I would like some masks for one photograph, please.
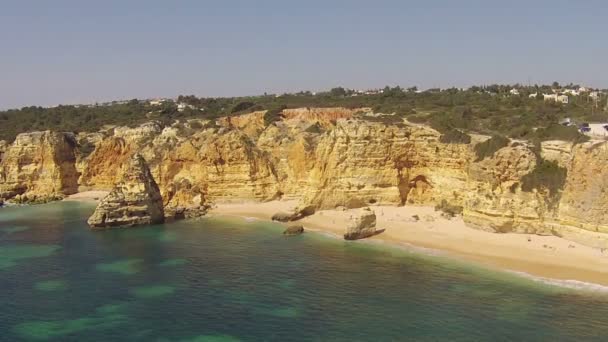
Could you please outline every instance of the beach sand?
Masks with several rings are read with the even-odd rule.
[[[70,195],[63,200],[65,201],[77,201],[94,202],[98,202],[106,196],[109,192],[110,191],[83,191],[85,192],[81,192],[74,194]]]
[[[526,234],[500,234],[478,230],[467,227],[461,218],[445,219],[431,207],[409,206],[402,207],[384,206],[373,206],[377,219],[377,228],[386,230],[368,240],[396,245],[410,245],[436,250],[447,255],[497,269],[526,273],[530,275],[558,280],[572,280],[608,286],[608,253],[554,236],[542,236]],[[264,203],[218,204],[210,211],[210,215],[252,217],[263,220],[269,220],[274,213],[288,211],[296,206],[296,201],[273,201]],[[341,237],[352,213],[347,210],[324,210],[298,221],[307,230],[326,232]],[[420,221],[413,220],[412,215],[419,215]]]

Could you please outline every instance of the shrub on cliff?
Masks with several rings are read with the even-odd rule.
[[[282,117],[282,111],[288,107],[285,106],[278,106],[280,107],[276,107],[268,109],[267,111],[264,115],[264,122],[265,126],[268,126],[275,122],[280,120]]]
[[[552,124],[544,128],[537,129],[534,133],[534,137],[541,141],[554,140],[558,140],[569,141],[575,143],[582,143],[587,141],[591,138],[579,132],[575,126],[571,126],[567,127],[559,124]]]
[[[464,133],[457,129],[450,129],[445,132],[445,133],[441,135],[439,140],[441,143],[450,144],[470,144],[471,140],[471,138],[468,134]]]
[[[243,101],[238,103],[231,109],[231,113],[235,113],[243,111],[255,106],[255,103],[248,101]]]
[[[80,152],[81,156],[86,158],[88,156],[94,151],[96,147],[95,144],[89,141],[83,141],[82,143],[78,145],[78,151]]]
[[[477,157],[476,161],[481,161],[487,157],[491,157],[500,149],[509,145],[509,139],[503,136],[498,135],[494,135],[489,139],[483,142],[476,145],[475,150]]]
[[[522,177],[521,182],[522,186],[521,187],[522,191],[530,192],[534,189],[543,190],[547,191],[549,196],[548,201],[549,206],[552,207],[559,201],[560,192],[564,187],[567,175],[567,169],[559,166],[557,162],[540,159],[534,170],[528,174]]]

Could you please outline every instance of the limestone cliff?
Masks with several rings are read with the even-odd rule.
[[[0,162],[2,161],[4,153],[5,153],[7,148],[8,148],[8,143],[4,140],[0,140]]]
[[[474,136],[472,144],[447,144],[440,142],[440,133],[428,127],[408,123],[398,117],[371,115],[369,109],[321,108],[284,109],[279,120],[269,124],[264,121],[264,111],[214,121],[193,119],[166,125],[153,121],[137,127],[109,127],[100,132],[82,133],[76,135],[48,132],[37,132],[20,135],[15,142],[0,149],[5,151],[0,162],[0,197],[47,199],[73,192],[77,188],[107,190],[120,183],[123,172],[134,154],[142,154],[159,189],[168,217],[201,216],[211,203],[241,201],[263,201],[280,198],[301,200],[300,208],[362,207],[381,204],[394,205],[435,205],[442,203],[463,208],[463,218],[471,227],[498,232],[519,232],[560,235],[593,246],[608,247],[608,217],[603,209],[608,205],[608,190],[604,175],[608,161],[608,143],[595,141],[577,145],[559,141],[544,141],[540,148],[523,141],[513,141],[490,156],[478,160],[473,146],[484,137]],[[524,183],[543,161],[553,161],[564,170],[564,177],[557,190]]]
[[[163,223],[164,219],[164,213],[162,199],[158,186],[154,180],[146,163],[141,155],[135,154],[126,164],[120,181],[114,187],[110,193],[100,202],[92,216],[88,219],[88,224],[93,228],[99,229],[116,227],[121,226],[131,226],[145,224]]]
[[[320,208],[332,208],[337,206],[358,207],[372,204],[435,204],[444,200],[461,203],[464,194],[460,191],[466,182],[466,166],[470,159],[470,151],[467,145],[443,144],[439,142],[440,134],[432,129],[408,126],[403,124],[389,125],[379,122],[341,119],[337,121],[337,126],[321,138],[313,156],[314,164],[307,181],[308,187],[303,200]]]
[[[0,166],[0,198],[11,199],[18,202],[44,202],[57,199],[76,192],[78,176],[75,166],[75,157],[74,152],[75,144],[74,137],[69,134],[45,131],[20,134],[16,139],[4,152]]]
[[[175,148],[165,154],[159,164],[158,177],[166,205],[171,207],[198,208],[208,200],[215,202],[226,202],[244,200],[268,200],[276,197],[279,190],[277,178],[273,166],[267,153],[259,149],[247,135],[238,130],[223,130],[205,130],[177,144]]]
[[[546,217],[548,209],[541,195],[535,192],[525,192],[521,190],[521,179],[535,168],[537,161],[537,157],[526,145],[515,143],[496,152],[494,156],[478,162],[472,163],[468,166],[467,185],[463,191],[465,195],[463,219],[470,225],[481,229],[499,232],[521,232],[540,233],[538,223]]]

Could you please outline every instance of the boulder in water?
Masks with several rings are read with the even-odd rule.
[[[290,221],[293,215],[293,214],[281,212],[274,214],[271,219],[274,221],[285,222],[286,222]]]
[[[301,225],[289,225],[283,233],[285,235],[291,236],[296,235],[302,234],[304,231],[304,227]]]

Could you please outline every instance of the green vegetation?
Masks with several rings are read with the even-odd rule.
[[[443,199],[440,204],[436,205],[435,207],[435,211],[440,211],[444,213],[442,214],[450,218],[462,214],[463,210],[462,206],[453,205],[448,203],[447,200]]]
[[[528,174],[522,177],[522,191],[530,192],[535,189],[548,192],[548,204],[551,209],[559,202],[560,192],[563,188],[565,184],[567,175],[567,169],[559,166],[556,162],[540,159],[534,170]]]
[[[444,135],[443,141],[465,143],[469,140],[464,134],[473,132],[490,135],[498,135],[519,139],[539,139],[544,140],[558,138],[578,142],[583,139],[575,128],[558,127],[557,123],[562,119],[568,117],[578,122],[595,121],[608,121],[608,113],[592,108],[595,104],[586,96],[571,97],[569,104],[546,102],[540,97],[529,98],[529,94],[551,93],[551,86],[517,87],[521,95],[510,95],[509,90],[514,86],[506,85],[492,85],[483,87],[472,87],[466,90],[452,89],[431,89],[418,93],[415,88],[385,87],[381,92],[362,94],[339,87],[326,92],[314,94],[308,91],[290,94],[226,98],[199,98],[192,95],[180,96],[174,101],[166,101],[154,107],[147,101],[134,100],[87,106],[64,105],[51,108],[33,107],[0,111],[0,140],[12,141],[18,133],[39,130],[72,131],[97,131],[105,125],[123,125],[134,126],[150,120],[158,120],[167,125],[179,119],[214,119],[219,117],[242,114],[258,110],[269,110],[264,121],[270,124],[280,119],[280,111],[285,108],[322,107],[371,108],[374,112],[395,115],[379,117],[389,123],[397,123],[405,117],[411,122],[429,124]],[[188,104],[187,108],[178,109],[178,103]]]
[[[487,157],[491,157],[500,149],[509,145],[509,139],[503,136],[499,135],[494,135],[489,139],[483,142],[476,145],[475,150],[477,157],[476,161],[481,161]]]
[[[576,143],[581,143],[589,140],[589,137],[579,132],[577,128],[573,126],[568,127],[555,123],[543,128],[538,129],[530,136],[531,140],[547,141],[548,140],[559,140],[570,141]]]
[[[282,111],[288,107],[284,106],[278,106],[280,107],[275,107],[268,110],[264,115],[264,122],[266,126],[268,126],[273,123],[280,120],[282,116]]]
[[[442,143],[459,144],[470,144],[471,140],[471,138],[468,134],[464,133],[457,129],[450,129],[450,130],[443,132],[443,133],[440,137],[439,141]]]

